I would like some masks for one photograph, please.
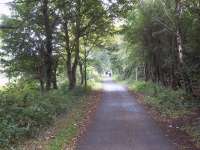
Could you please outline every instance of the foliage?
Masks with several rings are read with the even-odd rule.
[[[161,86],[158,85],[151,82],[137,81],[132,81],[130,80],[126,82],[129,84],[130,88],[145,95],[144,102],[154,109],[158,111],[161,115],[174,118],[181,117],[185,115],[190,113],[194,108],[199,106],[199,103],[195,100],[190,100],[191,98],[182,90],[175,91],[172,89]]]
[[[148,1],[144,1],[135,5],[129,13],[120,35],[124,42],[115,44],[114,46],[115,52],[110,54],[113,66],[113,70],[124,78],[135,77],[135,69],[139,70],[138,72],[140,79],[160,84],[167,87],[170,87],[176,90],[180,88],[193,95],[198,96],[200,83],[199,78],[199,55],[200,57],[198,46],[199,45],[198,38],[199,37],[193,34],[199,34],[199,18],[194,10],[195,4],[200,2],[194,1],[188,2],[180,1],[181,8],[181,16],[177,11],[177,1],[157,0],[152,0]],[[180,45],[179,39],[183,39]],[[180,35],[176,33],[180,31]],[[181,53],[179,50],[181,48]]]
[[[64,1],[60,0],[52,1],[48,0],[40,1],[32,1],[26,0],[22,2],[21,0],[17,0],[11,4],[12,16],[2,16],[2,24],[13,28],[2,30],[0,36],[2,41],[1,62],[4,66],[4,70],[10,78],[14,77],[18,77],[37,80],[40,82],[41,89],[44,90],[46,84],[46,90],[50,90],[52,85],[55,90],[57,87],[58,68],[64,68],[62,72],[67,72],[68,84],[69,88],[72,89],[76,87],[77,70],[78,66],[87,65],[86,60],[83,55],[84,51],[93,47],[97,47],[101,42],[103,38],[112,33],[112,18],[100,0],[72,0],[74,1],[66,0]],[[83,81],[83,70],[81,76]],[[95,48],[91,49],[95,52]]]
[[[73,92],[66,91],[66,86],[63,86],[63,88],[57,91],[51,91],[50,93],[46,93],[42,95],[34,86],[35,83],[28,83],[30,84],[25,83],[19,84],[13,84],[8,87],[3,91],[1,91],[0,96],[1,97],[0,108],[1,111],[0,116],[1,123],[0,124],[0,135],[1,149],[6,147],[10,150],[12,144],[18,144],[15,142],[19,142],[19,139],[22,140],[25,138],[35,136],[41,128],[50,125],[53,121],[56,116],[64,112],[68,112],[71,109],[72,105],[78,103],[78,99],[84,94],[83,90],[79,89]]]
[[[198,119],[194,121],[193,119],[193,121],[188,123],[183,127],[180,129],[186,132],[187,134],[191,136],[192,140],[193,141],[195,142],[197,147],[199,148],[200,146],[200,123]]]
[[[74,138],[79,134],[80,130],[78,125],[86,116],[86,111],[87,111],[86,107],[88,107],[89,100],[88,97],[82,97],[78,103],[77,102],[76,107],[74,107],[70,113],[70,115],[67,119],[67,124],[66,122],[57,134],[55,138],[51,140],[50,144],[45,147],[46,149],[51,150],[58,150],[62,149],[67,145],[70,145],[70,147],[70,148],[76,145],[71,145],[69,144],[73,144],[75,143],[71,143],[73,138]]]

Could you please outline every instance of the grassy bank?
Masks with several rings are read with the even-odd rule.
[[[175,90],[158,85],[151,82],[139,81],[132,81],[128,80],[130,81],[123,81],[121,82],[127,85],[128,85],[129,89],[140,93],[144,95],[144,103],[150,106],[157,111],[162,115],[167,117],[174,118],[181,117],[191,113],[191,111],[199,105],[198,101],[194,100],[193,99],[193,98],[187,95],[183,90],[179,90],[175,91]]]
[[[63,122],[66,122],[59,130],[56,135],[55,138],[51,139],[47,145],[48,146],[44,146],[44,149],[47,150],[60,150],[65,149],[74,150],[76,149],[78,137],[85,131],[96,109],[96,107],[100,99],[100,92],[93,92],[81,100],[79,104],[74,107],[67,119]]]
[[[59,90],[54,90],[47,93],[41,94],[37,88],[33,83],[24,84],[13,84],[7,87],[0,91],[0,144],[0,149],[13,149],[28,139],[33,138],[38,136],[41,131],[52,126],[56,118],[62,114],[66,114],[67,116],[76,110],[77,114],[69,120],[68,126],[61,131],[59,131],[69,137],[62,140],[67,141],[70,137],[76,133],[76,129],[74,125],[75,120],[77,120],[82,117],[82,111],[83,111],[80,107],[85,103],[87,99],[87,95],[90,90],[86,91],[82,88],[77,88],[71,92],[67,90],[67,85],[63,85]],[[54,144],[49,145],[57,145],[57,142],[55,140]],[[62,137],[58,135],[58,140]],[[47,148],[50,149],[56,149],[54,148]],[[57,141],[62,141],[61,139]]]
[[[137,81],[128,80],[124,81],[119,81],[123,84],[127,85],[132,92],[133,90],[137,94],[142,96],[142,103],[143,103],[148,106],[149,109],[155,112],[160,116],[158,116],[162,121],[166,123],[167,128],[175,128],[175,130],[178,130],[183,131],[189,135],[188,140],[192,141],[196,146],[200,148],[200,132],[199,111],[200,104],[199,100],[196,100],[192,97],[186,94],[183,90],[179,90],[175,91],[172,89],[168,88],[155,84],[151,82]]]

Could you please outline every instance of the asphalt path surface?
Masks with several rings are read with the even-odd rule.
[[[78,150],[176,150],[175,146],[171,140],[165,135],[156,123],[148,114],[140,104],[138,104],[133,96],[129,94],[128,90],[123,86],[113,82],[111,79],[108,78],[104,80],[103,87],[103,95],[101,103],[97,110],[95,118],[86,133],[80,140],[78,146]]]

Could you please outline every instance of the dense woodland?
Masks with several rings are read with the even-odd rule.
[[[147,81],[151,81],[167,87],[171,87],[175,90],[181,88],[193,95],[199,95],[200,76],[200,66],[199,33],[200,22],[199,17],[199,7],[200,3],[197,1],[192,1],[176,0],[172,1],[158,0],[152,0],[148,1],[142,1],[134,6],[136,7],[129,12],[121,32],[120,32],[123,36],[120,40],[124,42],[115,46],[119,49],[112,58],[113,62],[113,69],[121,74],[124,74],[124,78],[134,77],[138,70],[138,76]]]
[[[88,87],[88,82],[99,79],[102,74],[106,71],[112,70],[113,75],[117,76],[122,79],[140,80],[154,83],[159,86],[168,88],[174,91],[182,90],[185,94],[198,99],[200,94],[200,0],[89,0],[15,0],[9,4],[11,8],[11,16],[2,16],[0,30],[1,47],[0,54],[2,70],[6,74],[10,81],[6,87],[2,87],[0,103],[0,133],[0,146],[7,147],[16,143],[14,140],[23,135],[23,137],[32,136],[37,129],[48,124],[53,120],[54,116],[59,114],[71,105],[63,99],[66,97],[73,99],[72,92],[79,87]]]

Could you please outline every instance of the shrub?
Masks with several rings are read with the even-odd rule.
[[[34,84],[29,84],[16,84],[10,85],[6,88],[0,92],[0,149],[11,149],[11,145],[15,144],[20,141],[19,139],[23,140],[25,138],[35,136],[38,131],[42,128],[51,124],[56,116],[71,109],[72,105],[75,104],[77,99],[85,93],[81,88],[77,88],[74,92],[70,92],[66,90],[66,86],[62,86],[62,89],[52,91],[48,93],[42,95],[39,91]]]
[[[131,81],[133,82],[129,82],[130,87],[136,91],[143,93],[145,96],[145,100],[144,98],[145,103],[159,111],[162,115],[173,117],[178,117],[182,116],[186,114],[190,111],[190,108],[194,107],[196,104],[196,102],[188,99],[193,99],[187,95],[183,90],[175,90],[161,86],[162,85],[155,84],[151,82],[139,81]]]

